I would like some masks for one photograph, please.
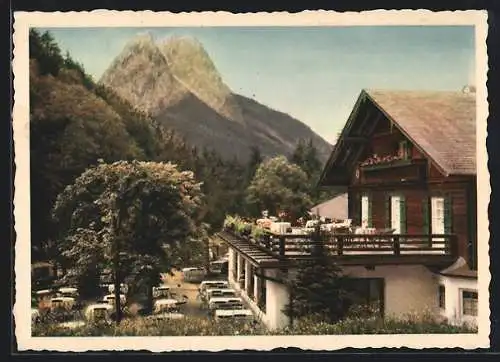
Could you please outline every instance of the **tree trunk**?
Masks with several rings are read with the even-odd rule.
[[[205,254],[205,266],[207,273],[210,273],[210,245],[209,238],[206,238],[205,243],[206,243]]]
[[[121,321],[122,317],[121,308],[121,303],[120,296],[121,292],[120,287],[119,262],[119,254],[118,250],[115,250],[114,257],[114,284],[115,310],[115,314],[116,324],[119,325]]]
[[[153,289],[154,285],[153,280],[151,277],[147,287],[147,301],[146,310],[148,313],[152,313],[153,311]]]

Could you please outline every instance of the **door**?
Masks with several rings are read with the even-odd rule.
[[[393,234],[401,234],[401,197],[399,196],[391,196],[391,228],[395,230]]]

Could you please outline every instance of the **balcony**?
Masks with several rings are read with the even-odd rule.
[[[359,164],[359,169],[361,172],[359,180],[360,182],[369,184],[374,183],[399,182],[404,181],[416,181],[418,182],[425,181],[427,176],[427,161],[424,159],[401,158],[397,156],[386,156],[382,157],[369,158]]]
[[[327,235],[322,243],[331,258],[335,259],[339,264],[348,265],[418,264],[441,267],[453,262],[457,256],[455,235],[427,235],[375,234],[363,235],[348,233]],[[305,260],[314,259],[314,249],[319,243],[312,240],[310,234],[275,234],[268,232],[257,238],[239,235],[231,231],[223,231],[218,235],[230,245],[234,244],[240,250],[242,244],[266,254],[270,257],[281,262]]]

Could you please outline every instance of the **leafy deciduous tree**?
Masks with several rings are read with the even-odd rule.
[[[275,215],[279,212],[284,212],[293,219],[295,219],[303,215],[312,205],[311,199],[308,193],[309,190],[307,176],[303,170],[298,166],[290,163],[284,156],[278,156],[262,163],[257,170],[254,177],[247,190],[247,202],[251,205],[255,205],[261,210],[267,210]]]
[[[59,231],[58,248],[66,263],[72,265],[77,277],[81,277],[96,264],[102,269],[113,265],[115,273],[115,292],[119,293],[119,285],[125,276],[132,275],[138,280],[146,282],[149,291],[156,281],[161,267],[170,270],[186,248],[190,247],[191,238],[200,235],[199,213],[202,203],[200,184],[196,181],[192,172],[180,172],[174,164],[135,161],[129,162],[122,161],[111,164],[101,164],[86,171],[80,176],[58,196],[53,213]]]

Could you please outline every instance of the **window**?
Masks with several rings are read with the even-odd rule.
[[[435,235],[452,234],[452,198],[448,196],[436,196],[431,198],[431,216],[430,218],[431,234]],[[433,245],[438,246],[446,240],[442,238],[437,237],[432,238]]]
[[[400,156],[403,160],[407,160],[411,158],[411,152],[410,145],[408,141],[404,140],[404,141],[399,142],[398,152],[399,158]]]
[[[477,316],[477,309],[478,293],[475,291],[471,291],[463,290],[462,293],[462,314],[465,316]]]
[[[395,230],[393,234],[401,234],[401,198],[398,196],[392,196],[391,199],[391,208],[390,212],[391,218],[391,228]]]
[[[350,292],[352,292],[354,296],[356,296],[357,303],[363,306],[377,307],[381,316],[384,312],[384,278],[353,278],[349,280],[348,288]]]
[[[386,223],[387,227],[393,229],[395,234],[406,234],[406,199],[404,195],[395,195],[391,196],[387,195],[386,198]]]
[[[445,289],[444,285],[439,285],[438,292],[439,308],[441,309],[445,309]]]
[[[445,234],[445,230],[444,207],[444,197],[431,197],[431,226],[432,234]]]
[[[363,195],[361,198],[361,226],[366,227],[370,227],[371,225],[371,210],[370,200],[368,195]]]

